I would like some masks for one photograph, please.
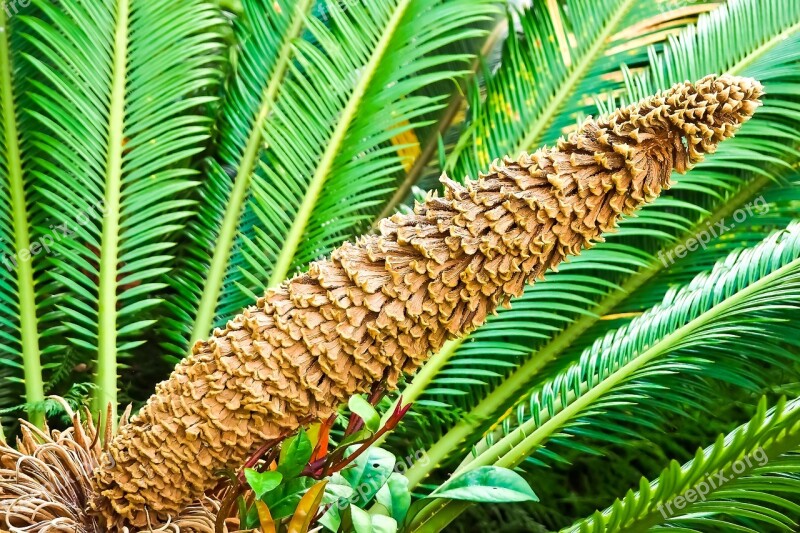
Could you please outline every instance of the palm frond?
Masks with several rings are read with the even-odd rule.
[[[641,427],[657,427],[660,412],[679,412],[683,405],[695,405],[708,399],[702,390],[709,379],[724,381],[745,389],[759,386],[759,365],[783,367],[794,357],[781,343],[793,343],[796,350],[797,341],[787,337],[789,319],[796,320],[800,309],[800,223],[793,223],[785,231],[777,232],[755,247],[733,253],[680,289],[667,294],[662,303],[652,308],[626,326],[599,339],[575,362],[552,379],[536,387],[525,407],[516,411],[517,422],[505,437],[459,467],[456,473],[487,465],[515,468],[536,452],[540,460],[553,459],[555,444],[587,450],[585,438],[601,440],[624,439]],[[430,504],[415,520],[417,527],[444,526],[464,509],[463,503]],[[413,467],[406,474],[412,482],[416,474]]]
[[[533,506],[529,512],[551,530],[591,513],[599,502],[611,501],[642,476],[658,472],[668,459],[688,460],[687,451],[711,440],[719,433],[726,433],[734,425],[749,418],[753,394],[798,394],[790,386],[798,372],[793,358],[790,372],[780,367],[765,367],[761,364],[754,365],[766,386],[748,392],[726,383],[709,382],[701,405],[682,405],[679,413],[660,413],[656,426],[644,427],[617,440],[587,439],[588,435],[582,435],[585,447],[559,448],[558,459],[551,455],[546,462],[533,457],[527,464],[532,467],[531,483],[535,483],[539,497],[546,505]],[[701,248],[678,260],[629,297],[571,344],[554,364],[541,370],[541,378],[554,376],[573,361],[596,339],[628,323],[647,309],[659,303],[667,292],[683,285],[734,250],[756,245],[767,232],[790,224],[800,214],[800,192],[796,174],[788,180],[768,187],[755,203],[751,214],[745,208],[725,220],[727,231],[708,241],[709,237],[722,231],[715,227],[699,237],[704,243]],[[510,431],[512,418],[508,418],[474,447],[479,454]],[[462,523],[477,513],[469,511],[458,519]],[[612,471],[607,468],[610,463],[616,465]],[[547,469],[535,467],[547,463]]]
[[[619,232],[559,269],[559,275],[528,288],[511,310],[502,310],[459,346],[444,368],[445,372],[479,368],[502,375],[498,378],[472,372],[469,381],[445,374],[431,382],[435,393],[422,395],[422,399],[434,406],[446,404],[465,413],[461,422],[452,427],[434,422],[427,426],[433,415],[414,418],[423,425],[407,424],[406,433],[395,436],[396,446],[427,447],[429,470],[481,434],[485,421],[500,418],[534,381],[543,368],[560,357],[583,334],[666,267],[659,255],[673,253],[710,224],[729,216],[785,172],[791,171],[800,134],[791,94],[797,88],[796,51],[797,33],[788,32],[800,22],[800,11],[786,8],[782,2],[737,1],[701,17],[696,28],[687,28],[680,38],[671,39],[663,54],[651,54],[650,71],[627,78],[632,100],[644,85],[651,92],[665,87],[655,86],[656,80],[669,86],[675,80],[684,79],[690,66],[683,60],[699,42],[724,43],[737,38],[739,45],[708,54],[715,62],[704,67],[722,70],[732,65],[747,65],[751,57],[758,57],[758,75],[764,80],[769,94],[762,112],[720,151],[678,181],[671,191],[630,219],[622,222]],[[756,159],[752,146],[759,146],[764,153]],[[504,365],[511,364],[516,369],[508,375]]]
[[[633,64],[646,60],[645,45],[658,39],[634,41],[633,37],[647,34],[647,20],[657,16],[670,20],[666,13],[674,6],[676,16],[683,15],[686,2],[623,0],[572,0],[565,2],[534,0],[530,8],[518,16],[520,34],[507,39],[501,66],[487,81],[484,100],[473,107],[469,125],[450,154],[445,170],[458,180],[467,175],[474,177],[495,158],[528,150],[541,144],[553,143],[568,127],[574,127],[582,114],[592,113],[590,97],[618,87],[620,80],[609,75],[624,61]],[[638,25],[637,32],[622,31]],[[667,34],[651,32],[662,39]]]
[[[263,232],[248,249],[249,263],[271,272],[269,285],[275,285],[300,266],[327,253],[332,247],[370,219],[370,208],[389,195],[393,176],[403,165],[389,140],[414,126],[421,116],[444,106],[443,99],[416,95],[416,91],[428,84],[465,74],[469,55],[454,56],[434,53],[450,43],[484,33],[470,26],[488,17],[494,9],[491,3],[460,0],[429,2],[402,0],[394,2],[357,3],[346,10],[329,5],[332,23],[330,30],[317,23],[310,28],[320,48],[306,46],[298,50],[298,65],[287,80],[281,100],[276,105],[275,118],[266,123],[265,134],[269,148],[268,182],[254,187],[261,200],[257,212]],[[458,60],[463,66],[460,72],[433,68]],[[297,126],[304,128],[303,135],[298,135]],[[369,19],[378,29],[369,28]]]
[[[699,273],[710,268],[718,261],[734,250],[755,245],[769,232],[785,227],[798,218],[800,211],[800,176],[796,172],[785,180],[776,175],[776,182],[766,188],[755,198],[718,223],[706,228],[697,235],[699,242],[696,249],[682,258],[660,256],[667,266],[646,284],[633,292],[574,341],[557,363],[562,359],[566,362],[573,360],[596,338],[613,329],[617,329],[660,301],[668,291],[689,281]]]
[[[465,118],[465,108],[469,87],[474,86],[480,87],[485,78],[484,73],[487,64],[499,63],[499,50],[508,34],[508,18],[499,16],[481,43],[479,54],[470,67],[471,72],[463,78],[463,82],[453,91],[445,108],[434,114],[432,118],[436,121],[428,126],[420,128],[418,152],[413,159],[408,159],[407,170],[398,181],[391,198],[384,204],[373,220],[374,229],[383,218],[387,218],[400,209],[409,209],[416,196],[415,189],[419,190],[419,185],[422,181],[427,189],[436,188],[438,181],[428,186],[427,181],[437,179],[441,174],[441,165],[439,160],[446,151],[445,140],[457,135]],[[437,94],[426,89],[427,94]]]
[[[205,163],[205,179],[196,196],[201,200],[189,231],[189,242],[182,244],[179,270],[167,279],[176,296],[168,303],[169,316],[160,329],[165,339],[162,343],[173,363],[186,355],[189,341],[208,335],[214,319],[226,274],[241,279],[241,244],[234,246],[237,233],[252,235],[254,223],[251,188],[253,173],[263,174],[259,162],[263,156],[263,141],[261,125],[271,111],[294,53],[293,41],[305,31],[306,16],[313,4],[312,0],[291,1],[243,0],[242,12],[233,23],[234,46],[231,51],[232,72],[225,85],[224,99],[217,127],[216,154]],[[229,315],[245,304],[236,297],[233,302],[220,304],[219,314]],[[227,287],[226,295],[237,295],[240,291],[234,287]]]
[[[5,9],[0,14],[0,113],[3,126],[0,144],[0,379],[3,383],[0,399],[0,409],[7,409],[19,404],[19,389],[24,386],[25,402],[29,407],[29,420],[39,427],[44,421],[40,404],[45,400],[39,339],[39,320],[34,280],[34,261],[42,250],[40,242],[33,248],[31,225],[33,215],[30,195],[26,196],[26,185],[28,178],[26,157],[29,153],[30,137],[26,129],[19,127],[26,120],[20,117],[19,99],[21,95],[19,77],[25,74],[17,67],[20,49],[11,47],[11,25]]]
[[[40,75],[42,82],[34,82],[32,114],[40,124],[34,140],[41,152],[33,161],[37,192],[43,196],[54,242],[48,276],[62,288],[56,306],[68,331],[67,338],[94,369],[96,406],[116,405],[118,365],[130,351],[146,342],[146,328],[155,322],[150,313],[162,302],[151,294],[165,286],[159,278],[171,268],[170,242],[162,242],[162,237],[184,227],[192,205],[178,195],[196,184],[189,178],[195,172],[187,166],[188,157],[200,151],[209,134],[209,119],[191,111],[211,100],[201,92],[216,82],[216,71],[208,65],[214,60],[216,12],[212,5],[198,1],[170,3],[65,0],[58,2],[35,1],[44,16],[23,18],[28,39],[34,51],[25,58]]]
[[[674,461],[653,481],[642,478],[637,492],[630,490],[624,498],[616,500],[610,507],[572,525],[561,531],[582,532],[651,531],[722,532],[727,531],[794,531],[797,527],[796,519],[800,514],[800,507],[793,501],[800,490],[800,478],[797,474],[800,464],[797,448],[800,444],[800,401],[781,402],[768,411],[766,401],[762,400],[754,417],[749,421],[725,436],[721,435],[713,445],[698,451],[694,459],[683,465]]]
[[[266,56],[279,65],[278,71],[265,69],[252,76],[244,56],[237,76],[257,79],[240,91],[249,94],[270,81],[257,118],[249,110],[237,119],[239,128],[250,128],[249,136],[222,133],[238,146],[219,162],[211,163],[210,197],[228,206],[224,218],[211,207],[196,235],[207,244],[189,252],[195,266],[177,288],[183,295],[205,290],[190,338],[204,337],[211,325],[241,309],[298,266],[324,254],[367,222],[376,208],[389,194],[397,173],[403,169],[396,138],[427,123],[429,115],[443,106],[443,97],[423,94],[421,90],[431,84],[461,76],[472,54],[447,52],[449,46],[485,33],[475,25],[490,18],[496,9],[490,1],[445,0],[432,3],[413,0],[376,1],[351,3],[326,2],[315,7],[316,15],[295,11],[303,24],[279,25],[277,35],[283,27],[305,32],[299,40],[290,30],[283,42],[255,43],[252,58]],[[183,298],[190,303],[183,305],[176,324],[192,316],[192,298]],[[211,242],[216,246],[209,269],[203,255]],[[242,111],[235,99],[230,105],[233,115]],[[251,170],[239,164],[239,160],[253,164]],[[185,345],[173,334],[174,346]],[[228,174],[239,173],[233,185]],[[241,142],[249,138],[248,150]]]

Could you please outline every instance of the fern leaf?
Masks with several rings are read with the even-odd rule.
[[[630,491],[604,511],[599,511],[563,530],[578,533],[600,532],[667,531],[753,531],[743,526],[792,531],[798,526],[790,516],[797,516],[800,507],[791,501],[800,489],[800,479],[797,475],[800,457],[796,452],[800,442],[800,401],[780,402],[769,411],[763,398],[754,417],[704,450],[698,450],[694,459],[683,465],[673,462],[653,481],[642,479],[636,492]]]
[[[32,114],[40,124],[35,139],[42,153],[34,159],[37,192],[46,200],[45,210],[59,231],[48,274],[64,293],[57,303],[73,346],[84,353],[84,362],[95,364],[95,406],[102,412],[107,404],[116,405],[118,364],[132,349],[146,342],[145,329],[155,322],[151,314],[162,301],[150,295],[165,286],[158,279],[172,267],[168,249],[174,246],[161,238],[185,226],[192,203],[179,195],[194,185],[187,162],[209,136],[209,120],[191,111],[211,99],[201,91],[215,83],[216,72],[210,66],[216,46],[214,28],[219,22],[212,5],[193,0],[176,4],[128,0],[106,1],[65,0],[55,3],[42,0],[35,3],[44,16],[23,18],[32,52],[25,57],[43,81],[34,83]]]
[[[687,374],[701,380],[709,374],[747,387],[755,373],[752,361],[747,362],[748,354],[756,359],[767,357],[772,364],[781,365],[780,358],[789,356],[760,331],[772,324],[796,316],[800,306],[800,222],[768,238],[756,247],[732,254],[709,272],[700,275],[680,290],[667,295],[662,303],[633,320],[630,324],[599,339],[581,355],[580,360],[561,371],[552,379],[536,387],[516,427],[503,438],[460,467],[456,473],[487,465],[514,468],[551,439],[569,434],[573,425],[581,426],[590,423],[601,430],[600,435],[612,435],[623,425],[614,423],[621,420],[646,420],[653,411],[679,405],[682,398],[694,398],[698,396],[688,385]],[[411,531],[424,527],[444,527],[467,506],[464,502],[432,503],[417,516]],[[664,378],[671,374],[682,377],[683,386],[669,387]],[[411,482],[419,481],[413,467],[406,473]],[[711,352],[711,357],[699,356]],[[608,418],[613,424],[603,423]]]
[[[617,70],[619,63],[642,61],[630,49],[630,35],[623,34],[624,29],[643,23],[642,33],[646,33],[646,20],[659,14],[665,19],[666,3],[634,0],[578,0],[565,3],[545,0],[535,0],[529,9],[518,16],[519,34],[506,40],[502,66],[487,80],[485,100],[473,110],[469,125],[450,154],[445,170],[459,180],[466,175],[473,176],[495,158],[528,150],[535,146],[554,142],[568,126],[575,127],[580,116],[578,110],[590,112],[583,100],[615,85],[607,76]]]
[[[436,393],[423,394],[421,400],[464,412],[463,420],[452,426],[430,422],[435,416],[421,416],[394,437],[394,446],[427,447],[429,471],[456,451],[469,447],[489,422],[504,414],[548,365],[561,358],[574,342],[667,267],[661,258],[673,254],[704,229],[729,215],[790,169],[800,138],[800,131],[791,99],[798,82],[795,56],[789,52],[800,37],[790,31],[800,20],[800,11],[787,8],[781,1],[768,3],[744,0],[717,9],[713,14],[701,16],[697,29],[690,27],[668,44],[663,54],[651,54],[650,69],[643,74],[627,77],[632,97],[644,89],[659,90],[657,83],[683,78],[695,66],[681,60],[702,43],[718,43],[744,35],[736,47],[710,54],[704,68],[722,69],[737,65],[751,65],[764,77],[769,95],[764,101],[768,112],[757,117],[721,150],[678,181],[672,191],[644,209],[636,219],[623,221],[618,233],[561,268],[558,276],[529,288],[512,310],[504,310],[454,350],[451,359],[442,363],[438,355],[430,362],[443,365],[445,371],[461,368],[460,358],[471,362],[468,366],[496,370],[498,359],[515,366],[515,371],[503,377],[483,379],[483,385],[448,383],[446,387],[431,381]],[[753,145],[763,146],[772,155],[754,160]],[[410,444],[403,442],[407,434],[412,436]],[[757,65],[749,59],[759,57]]]
[[[40,320],[37,303],[34,262],[42,251],[42,244],[34,240],[32,225],[35,207],[30,202],[30,194],[26,195],[26,185],[29,181],[28,166],[25,158],[29,155],[30,135],[20,125],[26,123],[20,117],[18,102],[20,96],[19,69],[15,67],[19,61],[19,53],[12,52],[10,35],[11,25],[5,8],[0,15],[0,112],[3,128],[0,137],[0,378],[4,383],[0,397],[0,408],[8,408],[19,401],[13,395],[19,384],[12,381],[12,376],[22,375],[29,420],[38,427],[44,422],[41,403],[45,400],[39,337]]]

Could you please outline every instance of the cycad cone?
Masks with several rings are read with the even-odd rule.
[[[343,245],[329,259],[311,264],[308,271],[267,292],[266,296],[193,349],[193,355],[181,362],[138,414],[120,430],[109,446],[113,466],[95,471],[92,506],[111,531],[125,524],[140,526],[170,519],[217,483],[216,471],[236,468],[265,441],[288,434],[304,424],[329,417],[350,395],[367,391],[380,379],[393,388],[402,372],[413,372],[449,338],[462,336],[483,323],[489,313],[561,261],[600,240],[601,233],[612,230],[622,216],[653,200],[669,185],[672,169],[683,173],[748,120],[758,106],[763,87],[753,79],[709,76],[694,84],[686,82],[596,121],[588,120],[558,146],[496,162],[479,180],[462,185],[443,177],[444,197],[431,195],[409,215],[396,215],[381,222],[380,232]]]

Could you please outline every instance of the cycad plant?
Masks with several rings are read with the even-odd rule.
[[[3,121],[0,226],[1,406],[8,435],[21,435],[17,446],[0,449],[0,529],[101,531],[176,528],[187,531],[261,530],[426,531],[456,528],[472,502],[515,502],[525,516],[548,528],[641,530],[666,526],[711,531],[795,527],[793,414],[798,365],[791,321],[796,318],[798,109],[797,98],[800,6],[780,1],[535,0],[524,9],[485,0],[158,2],[150,0],[34,0],[7,4],[0,16],[0,107]],[[701,481],[697,470],[731,468],[758,448],[770,457],[694,507],[657,511]],[[600,471],[611,458],[637,465],[614,476],[591,475],[591,487],[572,482],[580,470]],[[443,171],[448,174],[442,196],[416,194]],[[754,113],[762,87],[745,76],[764,82],[764,106],[736,137],[719,145]],[[690,461],[694,450],[747,423],[681,468],[667,461]],[[524,284],[616,230],[533,286]],[[67,431],[44,429],[44,414],[62,415]],[[411,458],[402,473],[386,471],[387,457]],[[138,412],[116,426],[120,400]],[[535,495],[505,468],[527,475]],[[348,400],[353,415],[337,417],[338,405]],[[689,174],[671,178],[715,152]],[[769,415],[758,397],[778,405]],[[29,422],[10,423],[24,408]],[[648,202],[636,217],[616,220]],[[388,409],[381,423],[375,405]]]

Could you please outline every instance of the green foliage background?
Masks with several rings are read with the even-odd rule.
[[[588,515],[574,530],[792,531],[798,518],[795,421],[799,358],[797,328],[800,271],[798,170],[800,131],[800,3],[781,0],[535,0],[521,7],[485,0],[247,0],[221,4],[200,0],[34,0],[26,6],[10,3],[0,14],[0,375],[0,413],[8,434],[25,409],[36,424],[59,410],[48,394],[99,407],[144,401],[189,347],[271,286],[398,209],[404,209],[443,172],[458,180],[479,174],[494,158],[554,143],[586,117],[712,72],[757,77],[766,87],[763,109],[736,136],[612,236],[538,283],[472,335],[447,345],[401,391],[415,408],[383,444],[401,457],[423,449],[431,460],[406,472],[413,491],[426,495],[451,473],[489,464],[516,468],[528,477],[541,502],[474,512],[464,503],[436,501],[423,509],[410,530],[470,527],[484,519],[500,530],[566,527]],[[692,486],[695,467],[723,469],[761,443],[771,455],[769,463],[682,515],[661,521],[652,509]],[[708,245],[682,253],[702,232],[713,233]]]

